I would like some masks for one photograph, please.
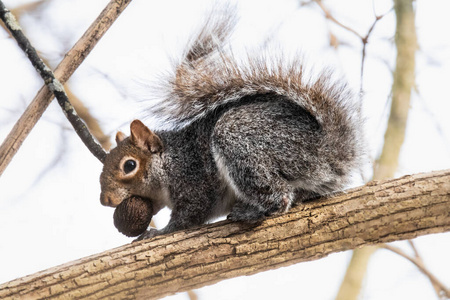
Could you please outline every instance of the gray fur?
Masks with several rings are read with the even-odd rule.
[[[240,62],[224,49],[227,38],[226,34],[233,26],[232,19],[223,18],[218,20],[209,19],[206,25],[185,53],[184,58],[164,86],[167,92],[160,106],[151,108],[152,112],[175,123],[175,129],[156,132],[165,149],[157,159],[162,175],[154,176],[151,163],[146,167],[145,178],[130,184],[148,184],[151,176],[152,186],[160,186],[167,190],[172,213],[169,225],[160,231],[153,230],[144,234],[141,239],[202,224],[219,215],[227,215],[230,220],[256,223],[271,215],[284,212],[293,205],[304,200],[343,189],[350,181],[352,174],[360,168],[363,154],[360,118],[352,94],[345,84],[331,82],[329,74],[325,71],[313,82],[304,78],[301,64],[298,60],[289,63],[264,57],[250,58]],[[119,143],[117,154],[130,147],[130,138]],[[128,186],[130,193],[137,189]]]

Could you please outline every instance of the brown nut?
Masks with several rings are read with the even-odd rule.
[[[114,224],[118,231],[129,237],[134,237],[139,235],[146,231],[149,225],[153,215],[153,208],[152,203],[150,199],[142,198],[137,196],[133,196],[124,200],[116,207],[113,218],[114,220]]]

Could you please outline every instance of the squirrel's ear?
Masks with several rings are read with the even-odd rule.
[[[133,144],[142,149],[150,151],[152,153],[157,153],[162,152],[163,148],[162,142],[158,136],[145,126],[142,122],[138,120],[134,120],[130,126],[131,136],[131,140]]]
[[[119,131],[118,131],[115,138],[117,145],[120,141],[121,143],[126,137],[126,136],[123,132]]]

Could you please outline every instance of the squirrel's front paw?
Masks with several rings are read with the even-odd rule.
[[[265,217],[264,213],[254,210],[238,210],[234,209],[227,217],[227,219],[232,221],[235,222],[244,222],[244,223],[257,225],[264,221]]]
[[[154,237],[160,234],[159,230],[158,230],[154,228],[150,228],[150,229],[141,234],[138,238],[133,241],[134,242],[146,239],[149,239]]]

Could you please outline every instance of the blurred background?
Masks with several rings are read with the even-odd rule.
[[[264,45],[289,56],[301,54],[310,68],[317,72],[324,67],[332,67],[340,77],[345,77],[357,94],[360,90],[370,159],[364,174],[367,180],[450,168],[450,96],[446,89],[450,75],[449,1],[443,0],[396,1],[409,3],[414,9],[407,16],[416,22],[405,31],[417,37],[417,44],[408,45],[416,50],[411,69],[403,77],[410,77],[410,98],[403,105],[409,112],[403,123],[406,127],[405,133],[400,132],[396,148],[386,148],[385,135],[396,93],[395,80],[399,49],[395,35],[399,23],[393,0],[343,0],[329,1],[271,0],[216,1],[236,4],[239,21],[231,39],[236,53],[255,52]],[[101,163],[84,147],[54,100],[0,178],[0,283],[131,242],[116,230],[112,221],[113,209],[101,206],[99,200]],[[150,128],[161,126],[144,111],[151,103],[150,86],[167,70],[174,58],[179,57],[191,35],[197,30],[213,7],[212,1],[180,0],[154,1],[133,0],[66,84],[70,99],[106,148],[114,144],[115,133],[119,130],[129,133],[129,122],[136,118],[144,119]],[[321,260],[299,264],[246,277],[239,277],[194,291],[195,296],[183,292],[169,299],[273,299],[334,299],[338,295],[352,256],[362,251],[348,251],[331,255]],[[13,11],[29,39],[49,65],[54,68],[107,4],[108,0],[4,0],[5,5]],[[357,294],[360,299],[439,299],[438,294],[428,278],[406,259],[386,249],[371,250],[362,254],[367,262]],[[3,141],[43,83],[16,43],[4,29],[0,28],[0,141]],[[413,247],[406,241],[391,244],[414,258],[416,249],[427,268],[448,287],[450,283],[450,233],[425,236],[415,239]],[[165,209],[153,218],[158,227],[164,227],[171,212]],[[383,155],[397,153],[394,163],[385,163]],[[380,170],[391,170],[382,174]]]

